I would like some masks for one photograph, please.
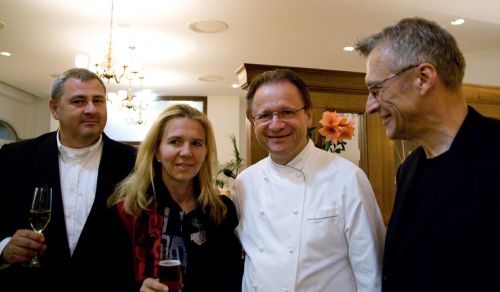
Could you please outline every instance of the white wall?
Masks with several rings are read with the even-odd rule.
[[[500,47],[490,49],[477,51],[465,55],[466,63],[466,70],[464,80],[465,83],[485,84],[489,85],[500,86]]]
[[[49,131],[50,129],[50,113],[48,105],[48,100],[37,97],[0,81],[0,119],[4,120],[10,124],[14,129],[19,137],[23,139],[32,138]]]
[[[218,158],[220,163],[224,163],[232,159],[233,151],[232,144],[229,136],[233,134],[235,135],[238,143],[238,148],[241,153],[242,157],[244,157],[244,147],[241,147],[241,140],[240,136],[244,135],[244,131],[241,130],[241,120],[244,120],[244,109],[241,108],[241,97],[237,96],[209,96],[207,106],[207,114],[214,128],[215,136],[217,142]]]

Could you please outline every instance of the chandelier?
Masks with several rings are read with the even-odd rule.
[[[138,74],[132,74],[128,72],[129,65],[125,63],[126,64],[121,65],[121,73],[117,72],[113,66],[112,51],[113,30],[114,8],[114,0],[111,0],[111,10],[110,23],[109,38],[107,46],[107,54],[103,62],[100,58],[95,58],[89,61],[89,57],[85,55],[77,55],[75,58],[75,66],[87,68],[92,71],[96,73],[101,79],[106,79],[108,84],[113,80],[118,84],[125,75],[129,79]],[[130,58],[132,58],[133,51],[135,48],[135,46],[129,46],[128,48],[130,52]],[[132,60],[128,60],[129,62]]]
[[[148,108],[149,102],[152,98],[151,90],[144,90],[142,87],[142,83],[145,77],[141,76],[137,77],[138,71],[131,71],[130,77],[126,77],[128,80],[128,86],[126,90],[118,90],[118,92],[108,92],[107,97],[108,101],[110,105],[124,114],[125,116],[124,118],[126,122],[133,124],[139,125],[143,124],[145,120],[143,116],[144,110]],[[134,93],[132,85],[133,81],[139,79],[141,82],[141,89],[137,92]]]
[[[132,45],[128,47],[128,51],[129,55],[125,63],[119,66],[114,66],[112,57],[113,47],[114,0],[111,0],[111,11],[109,31],[109,39],[107,45],[107,55],[99,57],[95,54],[90,58],[86,55],[77,55],[75,58],[75,67],[86,68],[96,73],[102,80],[106,79],[108,84],[113,80],[118,84],[123,78],[129,81],[126,90],[117,90],[117,92],[107,92],[107,102],[118,115],[128,123],[139,125],[143,124],[145,120],[143,116],[144,112],[153,96],[149,90],[143,90],[143,84],[144,76],[139,72],[138,68],[133,61],[135,46]],[[136,81],[140,81],[140,91],[134,93],[132,84]]]

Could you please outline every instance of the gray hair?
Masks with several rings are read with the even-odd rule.
[[[451,34],[434,22],[418,17],[401,19],[396,25],[386,27],[380,32],[367,37],[357,42],[356,49],[362,56],[368,56],[375,47],[382,46],[386,47],[393,59],[389,69],[394,73],[407,66],[419,64],[425,62],[432,64],[436,69],[446,88],[455,92],[460,90],[465,70],[465,60],[459,48],[455,39]]]
[[[95,79],[101,84],[106,94],[106,88],[103,82],[99,76],[93,72],[87,69],[81,68],[72,68],[62,73],[54,82],[51,89],[51,98],[58,102],[63,94],[64,88],[64,82],[69,79],[74,78],[82,81],[86,81]]]

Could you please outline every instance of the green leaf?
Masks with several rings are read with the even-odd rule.
[[[328,140],[323,146],[323,150],[327,151],[331,151],[329,152],[333,151],[331,149],[331,147],[333,144],[331,140]]]
[[[313,133],[316,128],[317,127],[309,127],[311,128],[307,128],[307,137],[311,139],[313,139]]]

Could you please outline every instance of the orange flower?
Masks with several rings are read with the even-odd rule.
[[[333,112],[325,111],[322,116],[322,118],[319,122],[323,127],[319,129],[319,133],[325,137],[326,139],[336,143],[341,142],[345,140],[349,140],[353,137],[355,128],[354,127],[354,120],[348,120],[346,116],[339,117],[335,111]]]

